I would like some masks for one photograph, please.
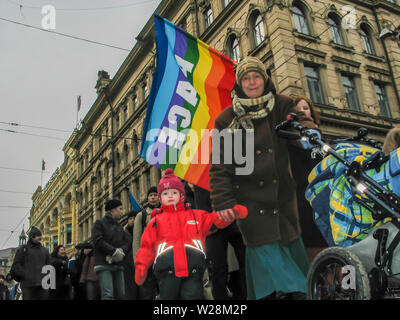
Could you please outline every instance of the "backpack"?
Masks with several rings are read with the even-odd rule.
[[[142,217],[142,231],[143,233],[147,225],[147,213],[146,209],[144,209],[141,211]]]

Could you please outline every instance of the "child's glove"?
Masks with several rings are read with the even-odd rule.
[[[248,213],[248,211],[246,207],[241,205],[235,205],[233,208],[234,214],[235,212],[235,217],[238,218],[243,219],[247,217]]]
[[[146,268],[142,265],[137,265],[135,269],[135,281],[138,286],[141,286],[144,282],[147,276],[147,268]]]

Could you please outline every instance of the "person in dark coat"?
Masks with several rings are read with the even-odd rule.
[[[209,170],[212,206],[222,218],[232,214],[232,208],[239,203],[248,208],[248,215],[246,219],[236,221],[246,246],[246,286],[248,299],[262,299],[272,295],[290,294],[297,297],[305,297],[306,287],[306,277],[309,266],[308,258],[301,239],[295,184],[290,170],[287,140],[279,137],[275,131],[276,126],[286,120],[287,114],[294,111],[294,103],[291,98],[277,93],[274,85],[267,73],[263,62],[255,57],[247,57],[240,61],[236,69],[236,80],[232,94],[232,105],[221,112],[215,122],[215,130],[236,133],[242,133],[241,143],[234,143],[229,158],[237,153],[242,154],[244,150],[251,150],[255,153],[245,155],[249,164],[245,167],[231,161],[225,163],[225,139],[216,142],[213,137],[212,156],[216,154],[221,156],[220,163],[213,161]],[[311,120],[299,114],[300,124],[315,129],[315,125]]]
[[[212,293],[215,300],[227,300],[230,298],[228,294],[228,277],[230,277],[230,288],[233,300],[246,300],[245,261],[245,247],[243,243],[242,236],[237,226],[236,221],[226,228],[217,230],[206,237],[207,264],[210,280],[212,284]],[[194,198],[195,208],[211,212],[212,210],[210,196],[210,192],[198,186],[194,186]],[[228,274],[228,262],[227,253],[228,243],[230,243],[235,251],[235,255],[239,265],[239,272]]]
[[[86,300],[100,300],[100,289],[99,284],[98,277],[94,270],[94,257],[93,246],[90,242],[82,244],[82,248],[83,256],[84,256],[81,275],[80,276],[79,282],[85,289],[86,296]]]
[[[69,275],[70,273],[71,282],[73,289],[73,300],[78,301],[86,299],[85,287],[80,284],[79,282],[82,270],[83,261],[84,259],[82,247],[83,245],[82,243],[78,243],[75,247],[75,252],[73,257],[69,260],[68,269]]]
[[[310,150],[305,150],[294,144],[290,144],[288,147],[291,167],[294,179],[296,183],[296,192],[302,238],[310,263],[318,253],[328,246],[320,231],[314,222],[313,211],[311,206],[305,197],[305,191],[308,184],[308,175],[312,170],[322,159],[322,157],[317,155],[315,159],[311,158],[311,154]],[[320,117],[311,100],[302,96],[294,97],[295,110],[302,113],[307,117],[313,120],[318,128],[320,124]]]
[[[4,275],[0,275],[0,300],[10,300],[10,293],[8,288],[4,283],[5,279]]]
[[[57,245],[54,249],[51,255],[51,263],[54,267],[56,272],[56,289],[50,289],[50,300],[70,300],[71,296],[71,282],[70,277],[68,271],[68,258],[65,252],[65,247],[62,245]]]
[[[101,291],[101,300],[120,300],[124,299],[125,293],[125,287],[123,261],[125,256],[130,250],[132,243],[132,239],[128,233],[124,231],[123,227],[118,223],[123,213],[122,204],[119,200],[112,199],[107,201],[105,205],[106,215],[102,218],[95,221],[92,230],[92,237],[94,245],[95,266],[94,268],[99,278],[99,282]]]
[[[147,206],[140,211],[137,215],[135,219],[133,239],[132,246],[133,256],[134,260],[138,251],[141,245],[141,238],[148,223],[149,223],[153,209],[158,208],[160,205],[158,196],[157,191],[157,187],[153,186],[148,189],[147,196]],[[138,300],[153,300],[156,298],[158,291],[158,285],[152,268],[149,268],[148,274],[144,283],[140,286],[138,286]]]
[[[50,264],[50,255],[47,249],[41,245],[42,235],[41,231],[37,228],[33,226],[30,230],[28,234],[29,239],[26,245],[20,246],[17,250],[10,272],[14,280],[20,282],[24,300],[48,300],[48,290],[42,287],[42,278],[46,275],[41,273],[43,266]]]
[[[124,267],[125,283],[125,300],[137,300],[137,293],[138,289],[136,284],[134,280],[135,271],[134,266],[134,262],[132,248],[131,248],[128,253],[125,257],[123,263]],[[138,213],[137,211],[133,210],[128,212],[127,216],[128,220],[126,225],[125,225],[124,229],[131,237],[133,239],[134,234],[134,229],[135,219]]]

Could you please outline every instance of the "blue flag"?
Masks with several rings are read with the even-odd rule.
[[[129,197],[131,208],[131,210],[140,211],[141,209],[140,205],[137,202],[133,196],[131,192],[129,192]]]

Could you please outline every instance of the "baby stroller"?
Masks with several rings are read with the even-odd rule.
[[[292,139],[295,137],[305,139],[314,147],[312,152],[323,154],[324,158],[312,171],[309,176],[309,184],[306,191],[306,198],[310,203],[314,212],[314,220],[330,247],[318,254],[312,262],[307,278],[307,298],[313,300],[350,300],[395,299],[400,297],[400,217],[400,150],[394,150],[389,156],[385,156],[380,149],[382,144],[367,137],[367,129],[359,129],[358,136],[335,142],[335,146],[331,147],[320,139],[316,132],[300,125],[295,114],[290,114],[286,120],[275,128],[281,137]],[[289,128],[298,130],[299,134],[285,130]]]

